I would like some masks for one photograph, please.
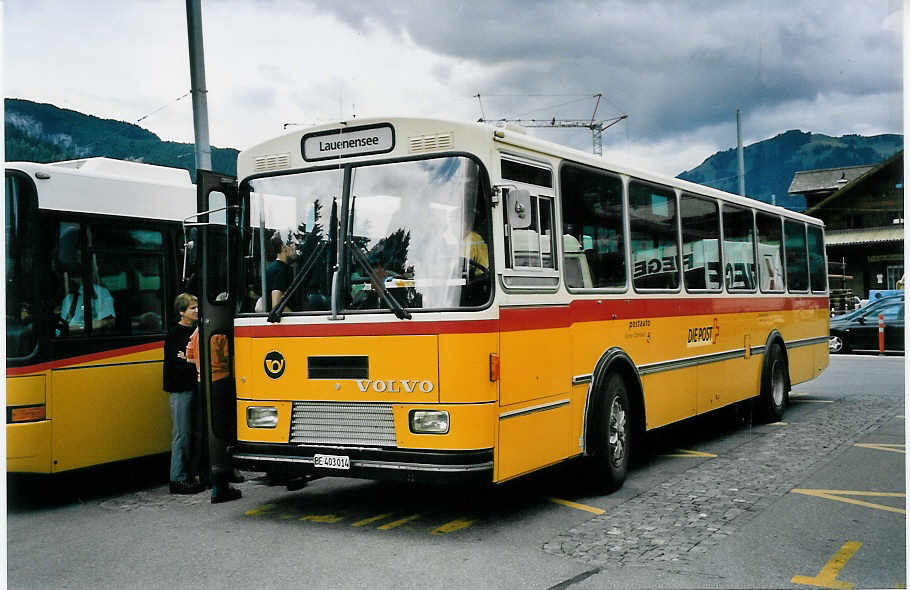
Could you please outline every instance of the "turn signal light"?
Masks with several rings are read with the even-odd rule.
[[[44,420],[46,417],[46,409],[45,405],[40,405],[36,406],[14,407],[9,409],[9,416],[8,423],[29,422]]]
[[[489,359],[490,357],[490,368],[489,377],[491,382],[497,382],[500,377],[500,360],[499,355],[495,353],[491,353]]]

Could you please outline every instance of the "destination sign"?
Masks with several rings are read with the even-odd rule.
[[[302,140],[302,152],[305,160],[312,161],[389,152],[394,148],[395,141],[393,128],[389,125],[375,126],[336,130],[305,135]]]

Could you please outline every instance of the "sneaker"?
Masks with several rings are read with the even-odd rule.
[[[211,503],[216,504],[235,500],[242,497],[242,492],[238,489],[228,486],[217,490],[213,487],[211,498]]]
[[[171,494],[178,494],[187,495],[196,494],[206,489],[202,485],[196,482],[182,481],[172,482],[169,485],[169,490]]]

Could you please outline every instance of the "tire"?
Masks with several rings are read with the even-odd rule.
[[[593,430],[594,436],[591,460],[591,478],[596,490],[605,493],[614,491],[622,486],[628,470],[631,448],[631,431],[632,419],[626,385],[621,375],[613,373],[608,378],[594,416]]]
[[[759,418],[765,422],[776,422],[782,419],[788,398],[789,386],[787,360],[779,344],[775,344],[771,346],[763,374],[761,390],[759,401]]]
[[[835,335],[830,337],[829,342],[829,348],[830,352],[836,354],[848,352],[848,348],[846,340],[841,336]]]

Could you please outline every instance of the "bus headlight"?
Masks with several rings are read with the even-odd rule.
[[[411,410],[409,414],[409,423],[411,432],[418,434],[444,434],[448,433],[450,424],[448,411],[432,410]]]
[[[278,413],[276,407],[268,406],[251,406],[247,408],[247,426],[250,428],[275,428],[278,423]]]

